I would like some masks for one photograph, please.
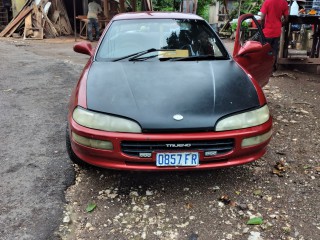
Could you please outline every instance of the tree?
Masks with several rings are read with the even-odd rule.
[[[210,4],[213,4],[214,0],[198,0],[197,15],[201,16],[202,17],[207,20],[209,19],[209,8]]]
[[[227,13],[230,14],[230,18],[236,18],[239,13],[242,14],[250,12],[250,13],[257,14],[259,11],[261,7],[263,0],[238,0],[233,7],[234,11],[230,12]],[[179,7],[181,2],[181,0],[152,0],[153,6],[154,11],[179,11]],[[228,4],[230,0],[198,0],[197,14],[205,19],[208,19],[209,7],[212,4],[216,4],[214,3],[219,2],[222,6],[223,4],[228,11]]]

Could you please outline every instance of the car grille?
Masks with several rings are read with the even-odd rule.
[[[155,141],[125,141],[121,142],[121,148],[122,152],[128,155],[138,157],[140,153],[150,153],[154,151],[182,151],[180,150],[187,151],[193,150],[208,151],[216,151],[217,155],[226,153],[230,151],[234,148],[234,139],[223,139],[221,140],[199,141],[178,141],[180,142],[173,141],[169,142]],[[176,147],[170,147],[167,145],[173,145]]]

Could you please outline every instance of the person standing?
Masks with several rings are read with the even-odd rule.
[[[94,0],[88,4],[88,12],[87,17],[89,21],[88,24],[88,37],[91,42],[93,41],[93,31],[92,33],[93,27],[95,30],[95,39],[98,40],[100,35],[99,29],[98,16],[99,13],[102,12],[102,9],[100,5]]]
[[[261,14],[261,25],[267,42],[271,45],[275,57],[274,68],[274,72],[277,67],[277,61],[279,49],[279,43],[283,24],[288,21],[289,10],[287,0],[265,0],[260,10]]]

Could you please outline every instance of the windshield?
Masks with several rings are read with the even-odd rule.
[[[96,56],[96,61],[112,61],[113,59],[122,60],[127,60],[126,56],[129,56],[146,51],[143,55],[144,59],[152,60],[157,59],[187,58],[193,56],[213,56],[218,59],[228,59],[229,55],[219,39],[210,26],[204,20],[176,19],[137,19],[133,20],[124,20],[114,21],[108,30],[101,43]],[[158,51],[147,52],[147,49],[154,49]],[[155,56],[154,58],[147,56]]]

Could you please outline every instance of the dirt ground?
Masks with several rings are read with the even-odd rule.
[[[320,75],[300,72],[294,69],[275,72],[268,85],[264,88],[274,120],[274,134],[266,155],[254,163],[232,168],[197,172],[151,173],[113,171],[93,168],[85,170],[76,167],[76,183],[66,191],[67,204],[64,217],[64,223],[60,229],[60,236],[64,239],[186,239],[190,240],[203,239],[237,239],[260,240],[264,239],[313,240],[320,239],[320,139],[319,135],[320,99]],[[95,209],[91,212],[85,209],[91,205]],[[258,220],[252,225],[248,223],[249,219]]]
[[[114,171],[94,168],[88,169],[80,169],[74,166],[76,176],[75,181],[65,192],[66,202],[59,226],[52,239],[80,240],[91,239],[162,239],[205,240],[209,239],[256,240],[316,240],[320,239],[320,139],[319,135],[320,101],[320,76],[293,70],[280,70],[271,77],[270,82],[264,89],[274,121],[274,133],[266,155],[256,162],[236,167],[208,171],[151,173]],[[61,161],[67,161],[68,167],[72,166],[64,147],[65,112],[68,104],[66,92],[71,93],[71,88],[75,85],[88,56],[72,53],[73,39],[57,42],[44,41],[36,43],[19,41],[12,43],[17,49],[41,56],[39,60],[48,65],[55,64],[64,70],[59,73],[55,71],[53,76],[60,76],[59,80],[49,81],[40,86],[48,88],[37,88],[38,94],[48,94],[52,102],[56,101],[59,107],[51,109],[47,118],[55,123],[50,132],[55,138],[50,147],[53,157],[47,157],[60,164],[56,171],[63,171]],[[62,76],[68,67],[73,71],[67,73],[68,79]],[[58,177],[51,174],[50,181],[54,184]],[[3,86],[3,96],[7,96],[7,86]],[[57,85],[54,92],[50,92],[50,85]],[[32,214],[41,214],[38,210]],[[35,142],[34,151],[38,149]],[[28,75],[34,74],[29,70]],[[39,237],[37,239],[48,239]]]
[[[148,173],[122,172],[92,169],[86,170],[77,170],[76,183],[68,189],[66,197],[69,202],[67,206],[65,216],[70,218],[62,229],[71,232],[63,237],[67,239],[235,239],[296,239],[303,240],[320,239],[320,199],[319,195],[320,159],[319,119],[320,115],[319,101],[320,83],[319,76],[298,72],[285,71],[275,73],[268,86],[264,88],[274,120],[274,135],[266,155],[261,159],[251,164],[232,168],[209,171],[173,173]],[[248,220],[254,217],[261,217],[264,223],[256,225],[247,225]],[[91,203],[97,204],[93,212],[86,212],[86,206]]]

